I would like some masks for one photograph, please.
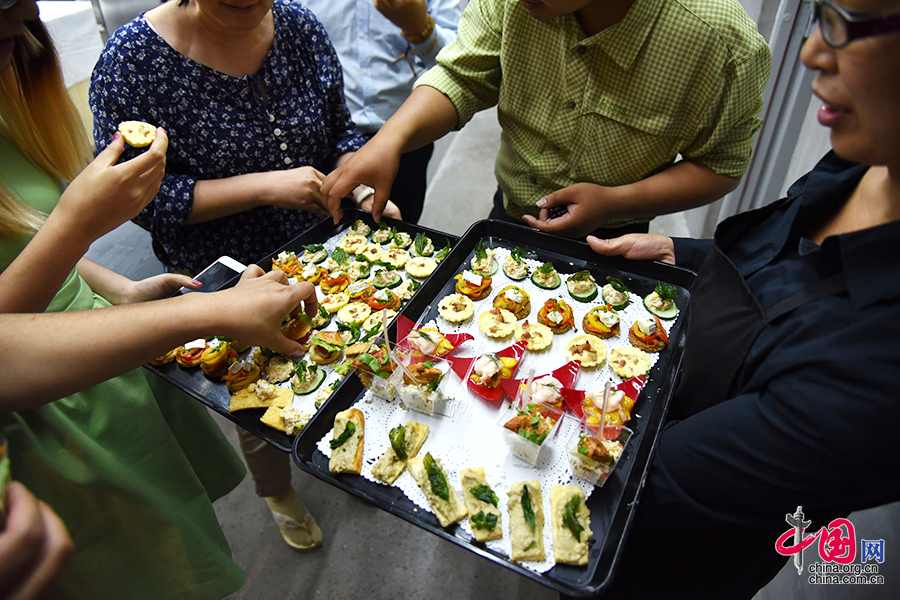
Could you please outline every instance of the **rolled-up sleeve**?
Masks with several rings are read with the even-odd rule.
[[[437,64],[416,81],[415,87],[425,85],[436,89],[446,95],[456,108],[458,115],[457,128],[461,128],[478,112],[496,105],[498,101],[502,76],[500,55],[502,35],[499,20],[501,16],[495,3],[473,0],[466,8],[460,20],[456,40],[444,48],[437,56]]]

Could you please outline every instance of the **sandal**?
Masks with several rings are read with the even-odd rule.
[[[287,544],[296,550],[311,550],[321,545],[323,537],[322,532],[313,517],[293,490],[290,490],[287,494],[277,497],[266,497],[265,499],[282,536]]]
[[[321,529],[318,526],[311,514],[307,513],[303,523],[298,522],[296,519],[272,510],[272,514],[282,536],[286,543],[293,548],[299,550],[311,550],[320,546],[323,538]]]

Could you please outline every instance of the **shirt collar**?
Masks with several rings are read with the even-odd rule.
[[[666,0],[636,0],[624,18],[618,23],[582,41],[586,45],[596,46],[601,49],[622,69],[629,69],[649,36]],[[574,15],[567,15],[577,27]]]
[[[893,221],[879,226],[826,238],[819,251],[828,256],[839,256],[853,307],[859,309],[877,302],[900,298],[900,248],[895,241],[900,238],[900,221]],[[822,160],[817,168],[810,174],[802,188],[801,206],[796,219],[794,230],[824,211],[834,213],[853,192],[869,167],[840,159],[832,151]],[[801,255],[816,251],[816,245],[801,240],[799,248]]]

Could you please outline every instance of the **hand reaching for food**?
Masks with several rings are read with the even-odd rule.
[[[341,199],[347,197],[358,185],[365,185],[375,189],[374,195],[369,197],[371,203],[365,209],[371,211],[376,222],[380,222],[382,214],[394,217],[388,207],[390,191],[399,167],[400,151],[375,137],[351,156],[325,178],[322,184],[322,195],[335,224],[339,223],[343,215],[340,205]],[[400,211],[394,207],[398,216]]]
[[[211,295],[196,295],[205,298],[213,296],[221,303],[220,317],[227,321],[214,328],[227,336],[247,344],[258,345],[288,356],[301,355],[304,350],[300,343],[285,336],[281,328],[285,316],[298,317],[302,312],[311,318],[318,314],[318,303],[314,286],[304,281],[290,286],[286,273],[276,269],[266,273],[257,265],[251,264],[243,273],[237,286]]]

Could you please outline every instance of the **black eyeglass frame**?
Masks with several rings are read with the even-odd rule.
[[[900,31],[900,13],[889,15],[872,16],[853,14],[836,5],[830,0],[814,0],[813,11],[814,23],[818,23],[821,34],[826,44],[833,48],[839,49],[844,47],[855,40],[870,36],[894,33]],[[822,7],[829,9],[837,16],[842,23],[846,38],[841,42],[837,42],[828,34],[823,26],[821,17]]]

